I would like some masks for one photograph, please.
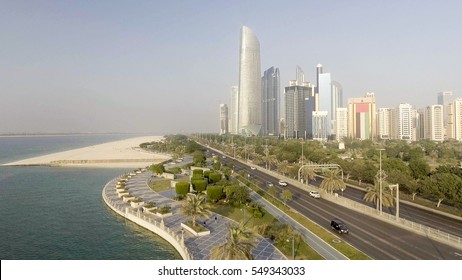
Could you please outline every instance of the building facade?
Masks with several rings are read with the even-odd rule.
[[[229,121],[230,119],[229,126],[229,132],[232,134],[238,134],[238,111],[239,101],[238,86],[234,86],[232,87],[231,88],[231,93],[230,91],[231,96],[230,100],[231,100],[230,104]]]
[[[378,122],[377,126],[378,132],[378,138],[386,140],[387,139],[391,139],[392,121],[392,115],[393,109],[391,108],[379,108],[378,111],[377,122]]]
[[[415,134],[414,127],[415,129],[414,120],[416,113],[413,109],[411,105],[407,103],[402,103],[393,111],[393,115],[392,119],[393,123],[393,128],[392,133],[393,139],[404,140],[410,142],[415,140]]]
[[[271,67],[265,71],[262,80],[262,110],[263,114],[262,119],[262,135],[279,135],[279,111],[280,81],[280,76],[278,68]]]
[[[285,88],[284,92],[285,102],[285,135],[289,138],[298,138],[302,137],[305,138],[309,137],[310,131],[308,131],[309,124],[311,120],[308,115],[308,112],[312,111],[314,107],[314,88],[310,84],[305,82],[304,85],[299,85],[296,79],[289,82],[289,86]]]
[[[220,104],[220,134],[228,134],[229,131],[228,128],[229,121],[228,116],[228,106],[225,104]]]
[[[349,137],[362,140],[367,140],[365,139],[374,140],[376,137],[376,128],[377,124],[376,119],[376,112],[375,93],[366,93],[365,97],[353,98],[348,98],[348,133]]]
[[[444,110],[443,105],[433,105],[425,108],[424,117],[424,123],[425,139],[427,139],[438,142],[443,142],[445,137],[444,120]]]
[[[335,134],[336,140],[340,142],[343,141],[343,138],[348,137],[348,109],[346,108],[337,108],[336,111],[336,115]]]
[[[250,28],[244,26],[241,28],[240,51],[239,76],[239,83],[238,128],[239,134],[248,135],[259,135],[262,124],[262,112],[261,108],[262,104],[261,99],[261,77],[260,54],[260,44],[258,39],[254,33]]]

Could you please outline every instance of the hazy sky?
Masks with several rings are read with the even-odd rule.
[[[146,132],[160,134],[182,132],[217,132],[219,128],[219,103],[229,103],[230,87],[238,84],[239,39],[241,26],[246,25],[252,29],[260,40],[262,65],[262,72],[272,66],[279,67],[281,74],[281,90],[294,77],[297,64],[303,69],[307,80],[315,83],[315,67],[319,63],[343,86],[344,98],[363,96],[368,90],[376,93],[377,107],[393,107],[405,102],[419,108],[436,103],[437,92],[453,91],[455,96],[462,97],[462,1],[280,1],[89,1],[2,0],[0,6],[0,133],[37,132]]]

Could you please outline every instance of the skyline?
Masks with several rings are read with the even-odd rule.
[[[455,1],[390,1],[378,4],[365,1],[333,1],[326,3],[299,1],[280,3],[275,1],[255,2],[242,4],[212,1],[194,2],[178,1],[174,3],[154,2],[137,2],[136,5],[117,1],[98,2],[6,1],[0,14],[2,45],[0,49],[0,96],[3,105],[0,111],[0,133],[132,132],[158,133],[207,132],[219,132],[219,103],[230,104],[230,87],[238,85],[239,65],[239,29],[245,25],[254,31],[260,42],[261,72],[271,67],[279,68],[281,90],[294,79],[297,64],[304,70],[306,82],[316,83],[316,66],[319,62],[343,88],[343,102],[352,97],[361,97],[368,91],[376,94],[377,108],[396,107],[401,103],[408,103],[417,109],[437,104],[437,92],[452,91],[455,97],[462,97],[462,55],[459,50],[462,42],[457,28],[462,22],[458,14],[462,7],[462,3]]]

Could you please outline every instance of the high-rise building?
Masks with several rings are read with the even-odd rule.
[[[314,92],[319,93],[319,87],[320,83],[319,79],[319,75],[323,73],[323,66],[320,64],[319,63],[316,67],[316,91]]]
[[[313,112],[312,113],[312,120],[313,128],[312,132],[313,136],[313,140],[323,141],[327,141],[328,139],[328,135],[326,134],[327,130],[326,128],[327,124],[328,111],[315,111]]]
[[[278,68],[271,67],[265,71],[262,80],[262,110],[263,114],[262,121],[262,135],[278,135],[279,131],[279,107],[280,85],[280,76]]]
[[[333,115],[332,108],[332,81],[330,73],[320,73],[319,76],[318,94],[319,102],[319,111],[323,111],[327,112],[326,127],[326,135],[329,137],[332,133],[332,113]]]
[[[433,141],[442,142],[444,141],[444,122],[443,118],[444,114],[443,105],[433,105],[425,108],[424,119],[424,124],[425,138]]]
[[[332,90],[331,103],[332,121],[331,119],[332,124],[331,124],[333,129],[331,134],[335,134],[337,130],[336,123],[337,109],[343,107],[343,90],[341,84],[335,81],[332,81]]]
[[[457,140],[458,141],[462,141],[462,100],[461,98],[456,98],[453,102],[452,101],[448,107],[448,125],[447,130],[448,134],[448,138]]]
[[[351,138],[354,138],[364,140],[368,139],[373,140],[376,138],[376,108],[375,97],[374,93],[366,93],[365,97],[355,98],[348,98],[348,133]]]
[[[439,105],[443,105],[443,118],[444,128],[447,129],[448,123],[448,113],[449,107],[448,109],[449,104],[453,101],[453,92],[451,91],[442,91],[444,92],[439,92],[437,95],[437,104]],[[447,134],[445,130],[445,132],[446,138],[447,136]]]
[[[229,120],[230,118],[229,127],[229,132],[232,134],[238,134],[238,107],[239,103],[238,86],[234,86],[232,87],[231,88],[231,96],[230,109]]]
[[[392,122],[393,120],[392,133],[393,139],[404,140],[410,142],[415,140],[415,127],[414,123],[415,123],[414,119],[416,115],[415,111],[410,104],[406,103],[401,103],[397,108],[393,110]]]
[[[378,126],[377,124],[378,130],[378,138],[381,139],[391,139],[392,121],[392,113],[393,109],[389,108],[379,108],[378,111]]]
[[[285,87],[284,95],[285,99],[285,124],[286,128],[285,136],[291,138],[309,138],[311,133],[309,127],[311,123],[311,119],[309,115],[314,109],[315,100],[314,99],[314,88],[311,84],[306,82],[302,85],[298,85],[297,80],[291,80],[288,87]]]
[[[228,122],[229,124],[228,115],[228,106],[225,104],[220,104],[220,134],[226,134],[229,132],[228,129]]]
[[[341,107],[343,108],[337,108],[336,111],[336,121],[335,132],[336,140],[340,142],[341,141],[343,141],[343,138],[348,137],[348,110],[349,109]]]
[[[261,77],[260,54],[260,44],[258,39],[254,33],[250,28],[243,26],[241,29],[240,52],[239,77],[239,103],[238,130],[240,134],[249,135],[258,135],[260,132],[262,124],[261,95]]]

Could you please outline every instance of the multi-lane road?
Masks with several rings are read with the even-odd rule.
[[[278,179],[258,170],[253,170],[248,166],[231,158],[227,157],[222,159],[223,162],[232,162],[235,166],[235,171],[242,169],[246,170],[252,178],[260,180],[262,189],[267,190],[269,181],[280,190],[289,189],[294,195],[294,199],[287,204],[291,207],[326,229],[330,230],[330,220],[335,217],[342,219],[349,227],[351,233],[342,235],[335,233],[339,239],[350,244],[375,259],[399,259],[403,260],[422,259],[438,260],[443,259],[462,259],[462,247],[455,248],[423,236],[360,213],[323,199],[316,199],[309,196],[308,192],[292,185],[282,187],[277,184]],[[431,212],[401,204],[400,213],[401,217],[449,232],[455,235],[462,236],[462,222],[451,218],[435,214]],[[362,202],[363,192],[349,187],[343,194],[345,197]]]

